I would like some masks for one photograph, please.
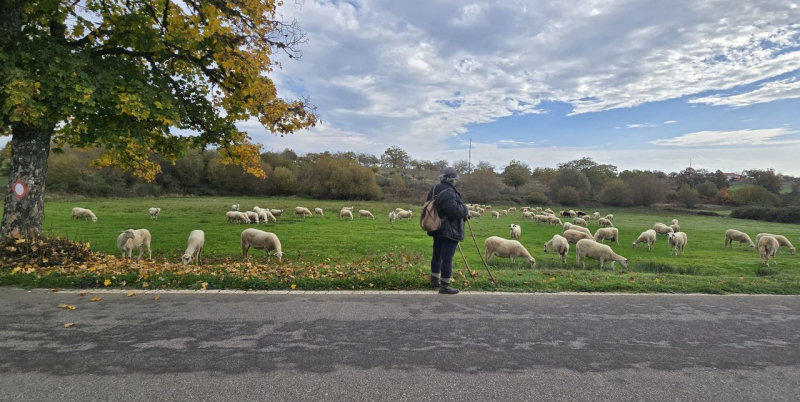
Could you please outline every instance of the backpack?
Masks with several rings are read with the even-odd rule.
[[[427,201],[423,206],[422,212],[420,216],[420,227],[427,232],[433,232],[439,230],[443,220],[439,215],[436,200],[438,196],[449,189],[445,189],[438,193],[439,194],[434,193],[430,201]]]

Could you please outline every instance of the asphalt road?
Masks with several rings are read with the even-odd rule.
[[[79,295],[75,293],[0,289],[0,400],[228,400],[235,401],[254,400],[632,400],[797,400],[800,389],[800,297],[752,296],[595,295],[536,295],[338,294],[160,294],[160,301],[146,293],[130,297],[117,293]],[[76,305],[75,311],[58,308],[59,304]],[[91,303],[92,296],[103,298]]]

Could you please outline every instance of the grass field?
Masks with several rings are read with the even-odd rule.
[[[196,287],[204,281],[208,287],[257,288],[287,288],[293,285],[300,289],[362,288],[400,289],[425,287],[431,240],[418,226],[419,206],[413,206],[415,215],[411,222],[396,222],[393,228],[386,216],[394,207],[412,208],[403,203],[324,201],[288,198],[198,198],[56,200],[46,202],[44,229],[47,233],[90,243],[92,250],[116,255],[116,236],[126,228],[146,228],[152,233],[154,257],[159,262],[179,262],[190,230],[202,229],[206,236],[205,255],[207,266],[235,265],[235,270],[228,269],[221,276],[212,271],[174,272],[177,268],[166,270],[163,287]],[[612,272],[609,264],[601,271],[596,260],[587,260],[587,271],[575,265],[574,244],[570,252],[567,266],[562,266],[553,255],[542,251],[543,244],[562,229],[555,226],[536,225],[517,214],[495,220],[487,217],[470,221],[482,252],[484,239],[492,234],[508,238],[508,224],[515,223],[522,225],[522,242],[537,260],[537,269],[530,269],[526,262],[495,258],[489,264],[500,283],[496,288],[489,281],[472,240],[468,238],[462,245],[470,267],[479,277],[471,279],[458,252],[454,263],[455,277],[461,287],[523,291],[633,291],[775,293],[800,294],[800,255],[790,256],[785,247],[778,256],[779,266],[762,267],[757,251],[724,248],[724,231],[732,227],[744,231],[754,238],[760,232],[783,234],[796,244],[800,242],[800,226],[702,216],[646,209],[620,209],[600,208],[601,214],[613,213],[620,232],[620,245],[611,245],[615,252],[629,258],[629,267]],[[225,213],[233,202],[239,202],[245,211],[255,206],[284,209],[287,213],[276,222],[260,228],[278,234],[286,254],[282,263],[266,264],[264,251],[250,250],[265,271],[248,271],[248,265],[233,263],[240,260],[239,236],[244,226],[226,224]],[[665,237],[660,236],[653,251],[641,246],[635,250],[630,245],[639,234],[657,222],[668,222],[676,218],[689,240],[685,255],[671,256]],[[0,269],[0,283],[28,286],[96,286],[104,276],[100,273],[87,273],[78,280],[56,277],[10,275],[11,266]],[[339,221],[338,209],[349,205],[374,212],[376,220]],[[98,215],[98,222],[74,221],[69,218],[73,206],[89,207]],[[304,218],[292,214],[295,206],[325,209],[325,217]],[[136,275],[136,265],[131,263],[130,284],[145,281],[148,275]],[[151,220],[147,212],[150,206],[162,207],[159,220]],[[590,231],[598,229],[596,222],[590,222]],[[273,269],[282,267],[290,270],[277,272]]]

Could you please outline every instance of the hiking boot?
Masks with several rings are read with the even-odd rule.
[[[431,276],[430,281],[431,288],[435,288],[440,287],[440,278]]]
[[[459,293],[459,290],[451,287],[450,288],[449,283],[445,282],[442,282],[440,287],[439,290],[439,294],[446,294],[451,295]]]

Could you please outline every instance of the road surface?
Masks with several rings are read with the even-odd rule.
[[[129,298],[123,293],[77,293],[0,289],[0,400],[231,400],[309,400],[634,400],[797,400],[800,389],[800,297],[756,296],[598,295],[560,294],[555,295],[427,294],[269,294],[179,293],[140,293]],[[60,304],[75,305],[75,311],[59,308]]]

